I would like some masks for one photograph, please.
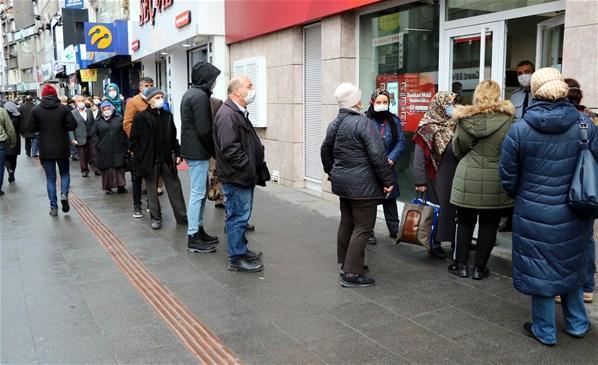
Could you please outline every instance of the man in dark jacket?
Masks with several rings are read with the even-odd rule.
[[[218,243],[218,238],[206,233],[203,226],[203,213],[205,202],[209,163],[210,158],[214,155],[214,145],[212,133],[212,113],[210,101],[211,94],[220,70],[209,63],[199,62],[192,68],[192,86],[183,96],[181,102],[181,156],[186,159],[189,166],[190,184],[190,193],[188,209],[188,248],[194,252],[207,253],[215,251],[214,245]]]
[[[361,108],[361,91],[355,86],[349,83],[341,83],[335,93],[340,110],[336,119],[330,123],[321,150],[322,164],[332,183],[332,192],[340,197],[341,218],[337,238],[337,257],[341,267],[341,287],[365,287],[375,285],[375,280],[364,275],[370,270],[364,264],[365,247],[374,228],[378,201],[387,197],[393,190],[393,179],[392,170],[387,158],[384,143],[373,122],[359,112]]]
[[[79,94],[74,97],[75,104],[75,108],[72,112],[73,116],[77,122],[77,127],[74,132],[69,132],[69,138],[71,142],[77,149],[82,177],[88,177],[89,173],[89,166],[91,166],[93,171],[96,176],[100,176],[100,172],[96,165],[96,150],[92,138],[92,130],[95,122],[92,111],[86,107],[85,98]]]
[[[27,127],[30,133],[39,133],[39,145],[40,159],[47,178],[47,191],[50,202],[50,216],[57,216],[56,168],[57,164],[61,178],[61,199],[62,211],[66,213],[70,210],[68,199],[68,194],[70,185],[69,162],[69,149],[68,132],[75,130],[77,124],[69,108],[61,103],[57,96],[56,88],[47,83],[42,89],[42,100],[39,105],[35,106],[31,113]]]
[[[269,179],[267,168],[264,159],[264,148],[249,118],[249,114],[246,107],[255,100],[255,89],[250,79],[244,76],[234,77],[229,83],[227,99],[217,113],[214,124],[214,136],[218,177],[222,183],[226,201],[226,229],[228,241],[229,271],[254,272],[262,270],[261,253],[256,253],[248,249],[245,234],[252,210],[254,190],[256,185],[265,186],[265,181]]]
[[[22,124],[23,136],[25,139],[25,148],[27,156],[32,156],[32,144],[37,142],[33,140],[37,137],[32,133],[27,130],[27,125],[30,114],[35,105],[33,101],[33,97],[28,94],[25,98],[25,102],[18,108],[22,116]]]
[[[182,162],[176,128],[171,113],[163,110],[164,102],[163,92],[159,89],[151,87],[144,90],[144,95],[149,105],[145,111],[136,114],[133,123],[129,143],[129,148],[135,156],[136,174],[144,179],[148,187],[148,196],[151,220],[153,229],[160,229],[162,224],[161,210],[156,189],[158,179],[163,178],[177,224],[187,224],[187,218],[184,199],[173,156],[176,155],[176,165]]]

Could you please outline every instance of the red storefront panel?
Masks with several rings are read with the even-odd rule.
[[[310,22],[328,16],[352,9],[382,1],[383,0],[226,0],[225,4],[226,34],[227,43],[233,43],[293,26]]]

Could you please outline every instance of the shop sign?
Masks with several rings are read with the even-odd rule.
[[[468,68],[454,69],[452,73],[452,78],[453,82],[458,82],[462,84],[462,90],[474,90],[480,81],[480,67],[471,67],[473,68]],[[490,74],[490,67],[485,67],[485,74]]]
[[[175,25],[177,29],[182,27],[191,23],[191,11],[186,11],[176,16],[175,21]]]
[[[75,74],[73,74],[69,76],[69,87],[74,87],[77,83],[77,75]]]
[[[139,50],[140,46],[140,41],[138,40],[136,40],[131,43],[131,49],[134,53],[135,52],[138,50]]]
[[[85,7],[84,0],[64,0],[64,8],[77,9],[84,9]]]
[[[85,41],[86,48],[91,52],[115,52],[114,32],[114,28],[113,24],[107,23],[84,23]]]
[[[152,26],[155,25],[155,19],[157,14],[162,12],[173,5],[174,0],[140,0],[140,11],[139,26],[143,26],[147,23],[151,22]]]
[[[45,63],[47,64],[43,64],[40,66],[42,75],[42,81],[46,81],[51,79],[53,77],[52,68],[52,64],[50,63]]]
[[[403,37],[404,33],[402,32],[400,33],[394,34],[386,36],[375,38],[372,41],[373,48],[374,47],[376,47],[397,43],[403,44]]]
[[[67,75],[71,75],[76,73],[78,64],[76,63],[69,63],[65,64],[65,66],[66,69],[65,72]]]
[[[97,82],[97,69],[81,69],[80,72],[81,80],[84,82]]]

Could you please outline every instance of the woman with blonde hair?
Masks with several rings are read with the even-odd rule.
[[[450,202],[457,207],[457,233],[455,255],[455,263],[448,267],[449,272],[460,277],[469,277],[468,262],[471,242],[475,226],[479,219],[479,225],[475,263],[472,278],[479,281],[490,274],[486,266],[495,243],[502,210],[512,206],[512,201],[502,188],[499,173],[499,164],[501,145],[513,122],[515,110],[511,102],[500,99],[501,92],[500,87],[494,80],[484,80],[476,87],[473,97],[473,105],[455,107],[453,118],[458,122],[452,144],[454,153],[459,162],[454,176]]]

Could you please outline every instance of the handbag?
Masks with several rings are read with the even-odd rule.
[[[218,177],[214,175],[214,176],[210,177],[209,182],[209,187],[207,192],[207,196],[208,200],[213,201],[219,201],[223,199],[223,194],[220,188],[219,183]]]
[[[409,203],[405,204],[403,211],[397,239],[397,243],[402,242],[419,245],[429,249],[434,241],[440,207],[427,201],[424,196],[423,198],[415,198]]]
[[[579,142],[580,150],[577,164],[570,187],[568,196],[568,200],[569,205],[578,217],[586,219],[598,219],[598,164],[592,152],[589,148],[588,131],[588,122],[580,121],[579,125],[581,134],[581,138]]]

